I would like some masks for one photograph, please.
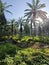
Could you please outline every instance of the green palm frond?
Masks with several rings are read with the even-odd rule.
[[[32,0],[32,5],[35,6],[36,2],[35,4],[35,0]]]
[[[10,5],[6,6],[7,3],[5,2],[6,3],[2,3],[2,0],[0,0],[0,14],[3,14],[5,10],[7,12],[8,12],[12,14],[11,12],[6,9],[12,6],[13,5]]]
[[[8,10],[4,10],[7,12],[11,14],[14,14]]]
[[[29,17],[27,16],[31,14],[29,14],[25,14],[24,18],[25,17]]]
[[[30,12],[28,12],[23,14],[25,14],[24,18],[25,17],[29,15],[33,13]]]
[[[21,23],[24,27],[25,22],[23,21],[27,20],[22,18],[22,17],[19,17],[18,21],[18,25],[21,25]]]
[[[38,0],[36,0],[36,7],[38,5],[40,1]]]
[[[38,10],[39,9],[46,7],[45,4],[39,4],[38,6]]]
[[[27,17],[28,15],[29,14],[25,14],[24,17]]]
[[[26,4],[32,9],[33,8],[32,4],[28,3]]]
[[[44,8],[45,7],[45,4],[39,4],[40,2],[39,0],[32,0],[32,4],[31,3],[27,3],[30,8],[30,9],[27,9],[25,10],[26,11],[26,13],[24,13],[25,15],[24,17],[27,17],[28,20],[30,16],[30,19],[31,19],[33,13],[36,16],[36,14],[38,15],[38,13],[41,15],[41,17],[43,16],[43,17],[46,16],[47,13],[39,9]],[[35,13],[37,13],[35,14]]]
[[[13,5],[9,5],[5,7],[5,9],[11,7]]]
[[[24,13],[25,14],[30,14],[31,12],[32,11]]]
[[[27,9],[24,11],[31,11],[31,9]]]
[[[30,18],[32,14],[29,14],[27,18],[28,20]]]
[[[26,21],[28,21],[29,23],[32,13],[29,14],[27,14],[23,17],[27,17]]]

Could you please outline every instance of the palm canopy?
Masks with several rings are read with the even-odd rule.
[[[45,7],[45,4],[40,4],[40,1],[38,0],[32,0],[32,4],[28,3],[26,4],[31,8],[29,9],[24,10],[28,12],[25,13],[25,16],[27,16],[27,20],[28,19],[34,16],[40,16],[42,18],[46,18],[46,16],[47,12],[40,10],[40,9]]]
[[[12,14],[9,10],[6,9],[12,6],[13,5],[8,5],[6,6],[7,3],[2,3],[2,1],[0,0],[0,15],[4,14],[4,11],[8,12]]]
[[[26,19],[22,18],[24,17],[19,17],[18,22],[19,25],[23,24],[22,25],[24,26],[26,22]]]
[[[47,18],[46,14],[48,13],[39,9],[46,7],[45,6],[45,4],[40,4],[40,1],[38,0],[32,0],[32,5],[31,3],[27,3],[27,4],[30,8],[25,10],[26,12],[24,17],[25,17],[27,16],[27,20],[31,20],[31,24],[30,29],[31,27],[30,34],[31,36],[32,34],[32,23],[33,21],[34,29],[34,35],[38,35],[36,33],[36,25],[35,21],[37,17],[41,17],[42,19]]]
[[[12,14],[9,10],[6,9],[11,6],[13,5],[10,5],[6,6],[6,3],[2,3],[2,0],[0,0],[0,23],[1,25],[5,25],[7,23],[4,13],[4,11],[8,12]]]

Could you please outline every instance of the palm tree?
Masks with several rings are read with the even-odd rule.
[[[45,4],[40,4],[40,1],[38,0],[32,0],[32,4],[28,3],[26,4],[31,8],[29,9],[24,10],[28,12],[25,13],[25,16],[27,16],[27,20],[30,19],[31,21],[31,36],[32,34],[32,22],[34,25],[34,32],[36,36],[36,29],[35,18],[40,16],[42,19],[45,18],[46,18],[46,14],[48,14],[44,11],[40,10],[40,9],[45,7]]]
[[[2,1],[0,0],[0,24],[2,25],[6,24],[7,21],[6,20],[4,13],[5,11],[12,14],[9,10],[6,9],[8,8],[13,5],[10,5],[6,6],[6,3],[2,3]]]
[[[11,12],[6,9],[8,8],[13,5],[10,5],[6,6],[6,3],[2,3],[2,0],[0,0],[0,24],[1,28],[6,29],[5,28],[7,23],[4,13],[5,11],[10,13],[13,14]],[[3,29],[0,29],[0,31],[1,30]],[[2,31],[1,32],[2,34]]]
[[[26,20],[22,18],[24,17],[19,17],[18,22],[18,23],[20,27],[20,37],[22,37],[23,27],[25,24],[24,20],[25,21]]]
[[[14,24],[14,20],[15,22],[14,18],[11,22],[11,27],[12,25],[11,32],[12,30],[12,35],[13,37],[13,32],[14,28],[13,30]]]
[[[24,28],[25,35],[30,35],[30,29],[29,24],[25,23]]]

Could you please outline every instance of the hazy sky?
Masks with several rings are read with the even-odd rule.
[[[6,19],[9,20],[13,19],[17,19],[22,16],[24,16],[24,10],[29,7],[27,6],[26,2],[30,2],[30,4],[32,0],[2,0],[2,1],[7,3],[8,6],[9,4],[14,6],[11,7],[7,9],[13,13],[13,15],[9,14],[10,13],[5,12]],[[43,10],[47,12],[49,17],[49,0],[40,0],[40,3],[45,3],[46,5],[46,7],[41,10]]]

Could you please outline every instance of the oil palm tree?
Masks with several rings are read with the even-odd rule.
[[[11,25],[12,37],[14,34],[14,27],[15,19],[12,19],[11,21]]]
[[[6,19],[4,13],[5,11],[12,14],[9,10],[6,9],[8,8],[13,5],[7,5],[6,7],[6,3],[2,3],[2,1],[0,0],[0,24],[3,25],[6,23]]]
[[[6,8],[8,8],[13,5],[10,5],[6,6],[6,3],[2,3],[2,0],[0,0],[0,26],[1,28],[0,29],[2,34],[2,29],[5,29],[7,21],[6,20],[4,13],[5,11],[10,13],[13,14]]]
[[[48,14],[44,11],[40,10],[40,9],[45,7],[45,4],[40,4],[40,1],[38,0],[32,0],[32,5],[31,3],[27,3],[27,5],[31,8],[29,9],[24,10],[26,11],[25,16],[27,16],[27,20],[30,19],[31,21],[31,36],[32,34],[32,22],[34,25],[34,32],[36,36],[36,30],[35,19],[36,17],[40,17],[43,18],[41,19],[46,18],[46,14]]]
[[[20,37],[22,37],[23,28],[25,24],[25,19],[22,18],[24,17],[19,17],[18,22],[19,27],[20,25]]]

